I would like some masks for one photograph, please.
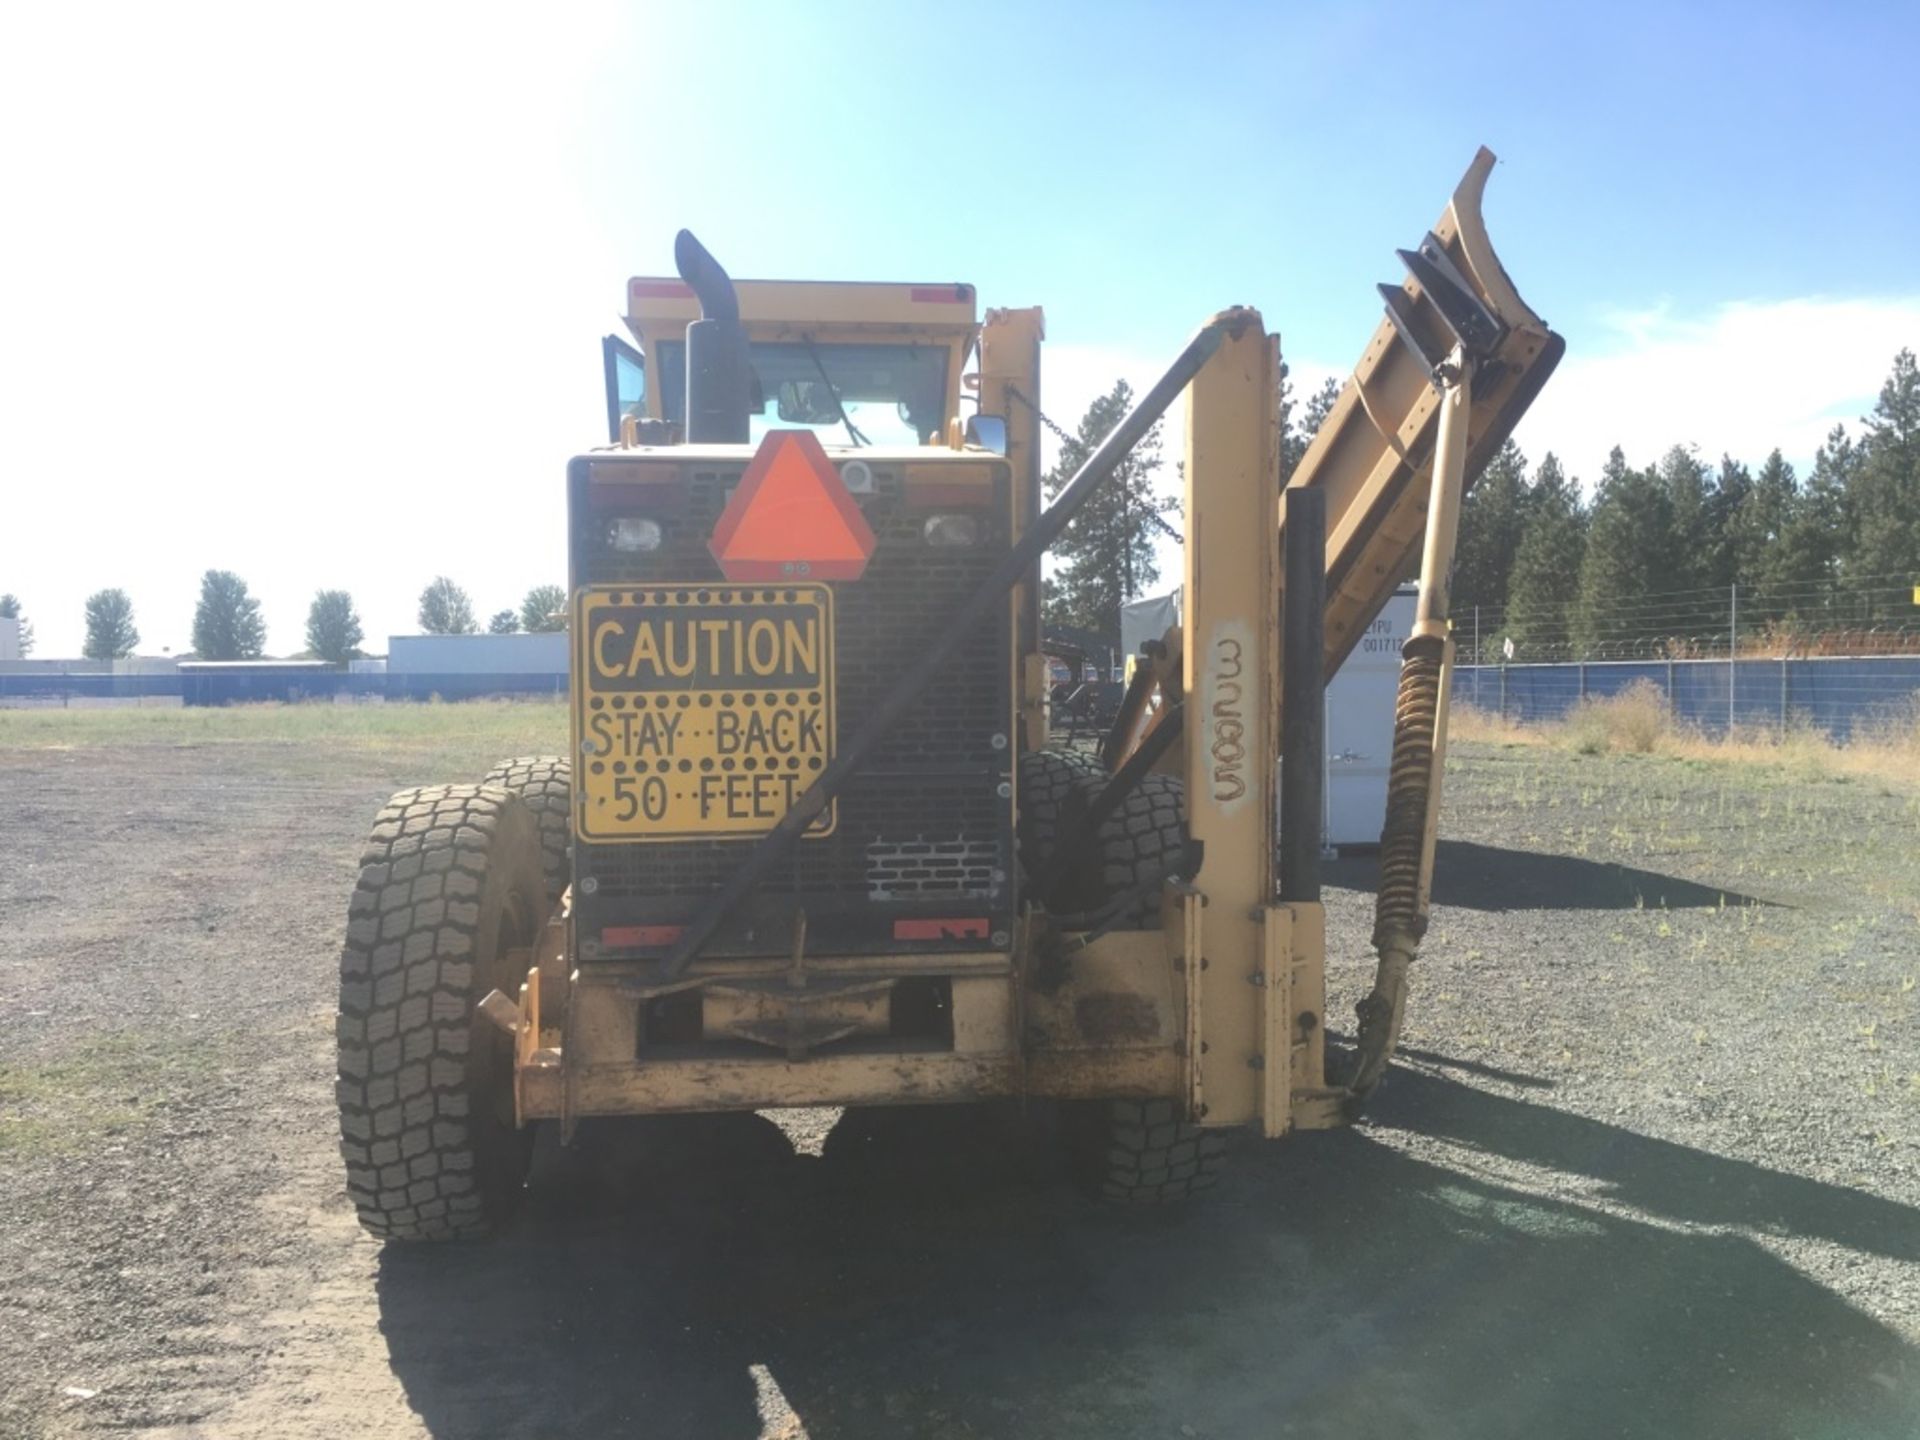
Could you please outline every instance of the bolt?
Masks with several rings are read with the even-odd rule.
[[[1298,1025],[1304,1031],[1310,1032],[1318,1025],[1318,1016],[1310,1010],[1301,1013],[1298,1019]]]
[[[1257,1071],[1263,1071],[1265,1067],[1265,1061],[1263,1056],[1256,1054],[1248,1057],[1247,1062],[1248,1068]]]
[[[1249,980],[1251,984],[1257,988],[1265,988],[1267,983],[1264,973],[1260,972],[1255,972],[1249,975]]]
[[[991,736],[990,743],[992,749],[996,751],[1004,751],[1008,745],[1008,736],[1004,733],[996,733]]]
[[[594,940],[585,940],[580,943],[579,949],[583,958],[591,958],[599,956],[601,952],[601,943]]]
[[[599,882],[596,876],[585,876],[579,883],[579,887],[583,895],[591,895],[596,894],[599,888]]]
[[[990,944],[996,948],[1007,946],[1010,939],[1008,932],[1001,930],[993,931],[990,937]]]
[[[1010,799],[1013,793],[1011,783],[1003,781],[996,787],[996,793],[1000,799]]]

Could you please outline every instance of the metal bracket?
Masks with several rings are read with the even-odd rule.
[[[1439,386],[1455,345],[1468,356],[1477,359],[1494,353],[1507,334],[1507,326],[1481,301],[1476,290],[1456,266],[1437,237],[1429,232],[1417,251],[1397,250],[1397,254],[1451,335],[1452,343],[1437,351],[1422,334],[1414,303],[1402,286],[1378,285],[1390,322],[1411,351],[1420,358],[1430,378]]]

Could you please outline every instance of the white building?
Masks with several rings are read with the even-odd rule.
[[[386,669],[391,675],[565,675],[569,667],[568,635],[564,632],[530,634],[420,635],[390,637]]]
[[[0,618],[0,661],[18,660],[22,658],[19,641],[20,621],[13,618]]]

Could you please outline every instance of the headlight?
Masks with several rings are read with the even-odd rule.
[[[938,547],[970,547],[980,543],[982,526],[978,517],[965,514],[937,514],[928,517],[924,523],[923,534],[928,545]]]
[[[624,552],[650,552],[659,549],[662,542],[662,530],[658,521],[643,517],[618,517],[608,521],[607,542],[612,549]]]

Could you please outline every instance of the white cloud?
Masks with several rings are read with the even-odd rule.
[[[1711,464],[1725,453],[1752,465],[1777,446],[1802,470],[1836,422],[1858,433],[1857,418],[1870,410],[1896,353],[1903,347],[1920,349],[1920,295],[1880,298],[1811,297],[1771,302],[1730,302],[1703,314],[1684,315],[1667,306],[1608,313],[1593,330],[1568,334],[1568,355],[1514,436],[1533,461],[1551,449],[1571,472],[1592,485],[1613,445],[1622,446],[1631,464],[1648,465],[1675,444],[1692,446]]]

